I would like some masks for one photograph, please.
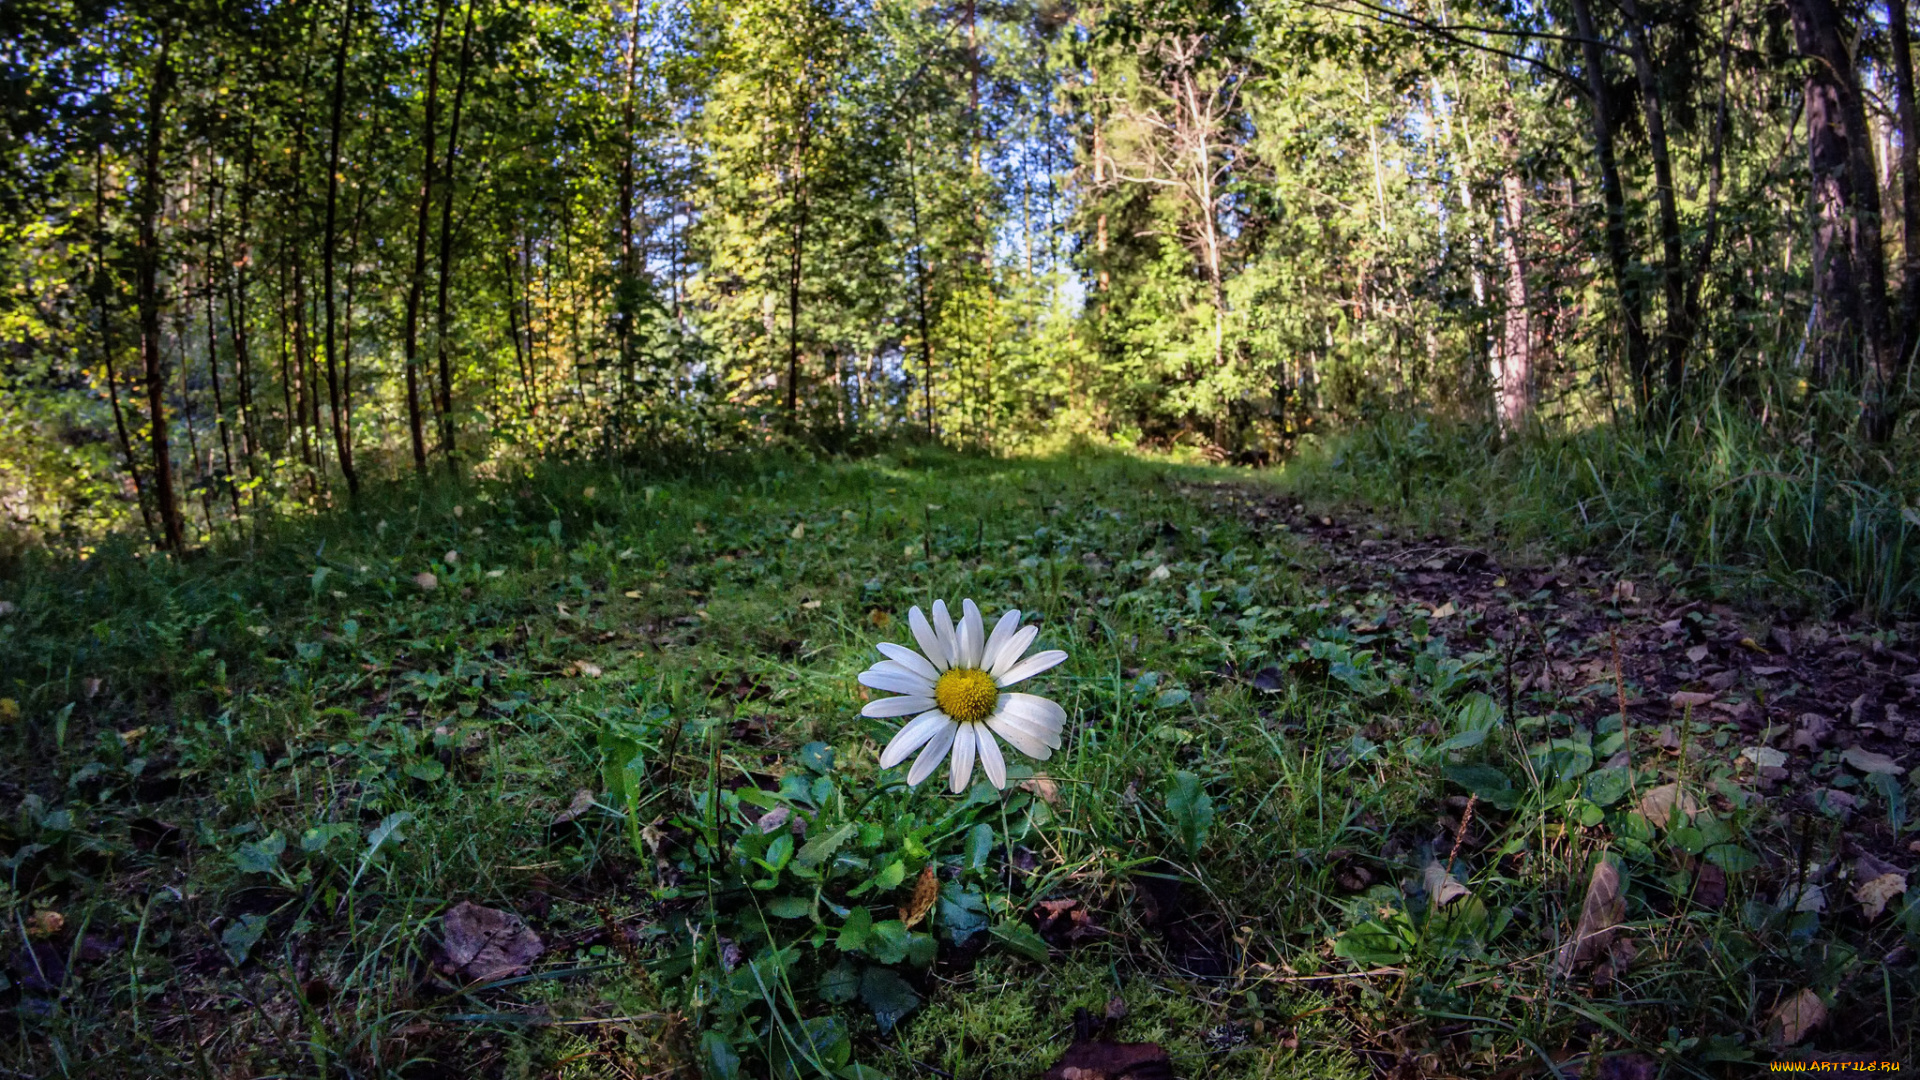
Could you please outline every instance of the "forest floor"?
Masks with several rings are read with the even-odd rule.
[[[847,463],[748,461],[678,477],[579,466],[367,496],[359,506],[238,537],[177,564],[107,551],[78,564],[28,566],[0,587],[0,713],[4,945],[0,1076],[1014,1077],[1722,1076],[1782,1058],[1910,1062],[1920,1037],[1920,905],[1906,887],[1920,844],[1908,807],[1920,751],[1920,631],[1727,607],[1653,586],[1639,568],[1481,548],[1473,538],[1406,536],[1366,507],[1318,505],[1290,478],[1097,455],[997,461],[906,450]],[[1070,659],[1033,687],[1069,710],[1065,748],[1044,764],[1010,758],[1009,791],[907,789],[875,762],[895,722],[859,718],[874,641],[905,641],[905,608],[939,598],[1021,608]]]

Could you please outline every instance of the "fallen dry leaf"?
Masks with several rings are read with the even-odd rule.
[[[1077,1041],[1070,1046],[1055,1065],[1043,1076],[1041,1080],[1173,1080],[1174,1074],[1170,1057],[1164,1048],[1155,1043],[1116,1043],[1104,1041]]]
[[[1849,765],[1862,773],[1898,776],[1907,771],[1887,756],[1855,745],[1842,752],[1841,757]]]
[[[884,629],[889,625],[891,618],[890,613],[876,608],[870,610],[867,619],[870,624],[877,629]]]
[[[1637,808],[1640,816],[1657,828],[1666,828],[1672,821],[1676,808],[1682,817],[1690,819],[1699,813],[1699,806],[1696,800],[1682,791],[1678,783],[1670,783],[1651,788],[1643,794]]]
[[[1429,618],[1438,620],[1451,617],[1457,613],[1457,607],[1449,600],[1433,610]]]
[[[1693,691],[1676,691],[1670,697],[1670,703],[1675,709],[1696,708],[1706,706],[1716,699],[1713,693]]]
[[[444,972],[471,982],[484,982],[523,974],[545,951],[544,942],[513,913],[462,902],[443,916]]]
[[[1060,798],[1057,783],[1045,773],[1038,773],[1019,783],[1018,788],[1029,792],[1050,805],[1057,806]]]
[[[449,550],[443,556],[442,560],[447,566],[456,566],[460,560],[460,553],[456,550]]]
[[[64,915],[58,911],[43,910],[34,913],[26,922],[27,937],[31,940],[45,940],[58,934],[65,925]]]
[[[933,906],[938,896],[938,881],[934,862],[929,862],[920,873],[908,905],[899,909],[900,919],[909,930],[924,919]]]
[[[438,586],[438,579],[431,571],[422,571],[414,576],[412,580],[423,591],[434,591]]]
[[[1763,768],[1770,767],[1778,768],[1784,766],[1789,758],[1784,752],[1769,747],[1759,746],[1750,746],[1742,749],[1740,756]]]
[[[1606,955],[1616,927],[1625,913],[1625,902],[1619,871],[1611,861],[1603,858],[1595,863],[1574,937],[1563,946],[1557,963],[1562,974],[1566,974],[1583,964],[1590,963]]]
[[[583,788],[576,791],[568,807],[551,820],[552,825],[566,824],[577,820],[594,807],[595,801],[594,793],[588,789]]]
[[[603,669],[599,666],[590,662],[582,661],[577,664],[578,671],[583,675],[589,678],[599,678],[603,673]]]
[[[1800,1042],[1813,1030],[1825,1022],[1828,1011],[1816,992],[1809,988],[1802,990],[1776,1007],[1770,1018],[1769,1031],[1776,1042],[1782,1045],[1794,1045]]]
[[[1863,913],[1868,919],[1874,919],[1884,912],[1887,905],[1894,897],[1904,893],[1907,888],[1907,881],[1904,874],[1889,872],[1860,883],[1854,890],[1854,897],[1861,905]]]
[[[1426,891],[1433,904],[1439,907],[1445,907],[1456,901],[1471,895],[1470,890],[1449,872],[1437,859],[1428,863],[1422,871],[1423,883]]]

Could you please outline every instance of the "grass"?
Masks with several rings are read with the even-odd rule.
[[[1566,433],[1536,432],[1504,442],[1488,428],[1420,417],[1395,417],[1312,447],[1286,469],[1288,487],[1302,494],[1394,512],[1407,527],[1453,535],[1464,532],[1547,553],[1585,552],[1644,563],[1701,591],[1814,612],[1859,612],[1879,620],[1920,616],[1920,444],[1911,430],[1882,446],[1818,429],[1814,410],[1774,410],[1755,417],[1750,406],[1717,398],[1670,426],[1617,423]]]
[[[508,479],[370,493],[357,509],[268,525],[178,564],[107,550],[82,563],[29,563],[0,587],[0,719],[4,920],[9,928],[0,1067],[8,1075],[382,1076],[885,1075],[1029,1076],[1059,1056],[1078,1008],[1125,1001],[1115,1037],[1164,1043],[1184,1076],[1359,1076],[1370,1070],[1521,1075],[1628,1054],[1673,1075],[1711,1075],[1768,1057],[1767,1018],[1782,998],[1812,988],[1834,1017],[1809,1044],[1911,1056],[1916,908],[1901,897],[1878,919],[1782,909],[1780,894],[1846,846],[1837,820],[1781,814],[1752,791],[1707,722],[1691,755],[1661,755],[1645,733],[1573,720],[1542,695],[1495,707],[1501,669],[1483,621],[1435,622],[1391,591],[1340,588],[1308,547],[1196,502],[1187,486],[1248,477],[1119,456],[992,460],[905,449],[852,462],[761,459],[672,474],[563,465]],[[1072,660],[1040,681],[1072,716],[1065,750],[1008,791],[908,791],[875,768],[892,723],[860,719],[857,675],[914,604],[964,597],[1025,610]],[[521,914],[547,947],[524,973],[472,980],[447,970],[444,914],[462,900]],[[1555,966],[1600,859],[1623,870],[1624,926],[1639,955],[1610,981]],[[1698,816],[1653,822],[1635,813],[1637,793],[1677,781],[1700,801]],[[1728,866],[1729,901],[1712,909],[1692,902],[1706,852]],[[1901,834],[1898,785],[1861,791],[1863,814]],[[940,893],[923,920],[901,917],[926,867]],[[1440,905],[1449,873],[1470,895]],[[1606,767],[1633,738],[1634,765]]]

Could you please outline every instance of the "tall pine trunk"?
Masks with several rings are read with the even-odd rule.
[[[437,413],[441,451],[451,472],[456,466],[454,455],[454,427],[452,411],[452,381],[448,335],[453,229],[454,175],[464,98],[469,83],[474,0],[467,0],[461,39],[459,66],[443,170],[439,180],[444,189],[439,240],[435,341],[439,378]]]
[[[1644,406],[1652,396],[1652,381],[1643,316],[1644,306],[1640,286],[1633,273],[1624,194],[1613,138],[1604,65],[1605,43],[1601,41],[1587,0],[1571,0],[1581,41],[1606,221],[1604,232],[1609,267],[1621,310],[1626,365],[1633,382],[1637,403]]]

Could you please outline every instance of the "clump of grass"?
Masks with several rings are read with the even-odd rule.
[[[1822,426],[1814,410],[1754,412],[1752,405],[1718,397],[1670,423],[1615,422],[1570,430],[1533,432],[1504,441],[1487,426],[1425,417],[1392,417],[1308,448],[1282,471],[1283,484],[1306,497],[1349,500],[1401,514],[1415,528],[1448,534],[1465,530],[1551,553],[1581,551],[1640,563],[1736,596],[1787,599],[1806,612],[1857,611],[1874,618],[1911,617],[1920,610],[1920,445],[1911,431],[1882,446]]]

